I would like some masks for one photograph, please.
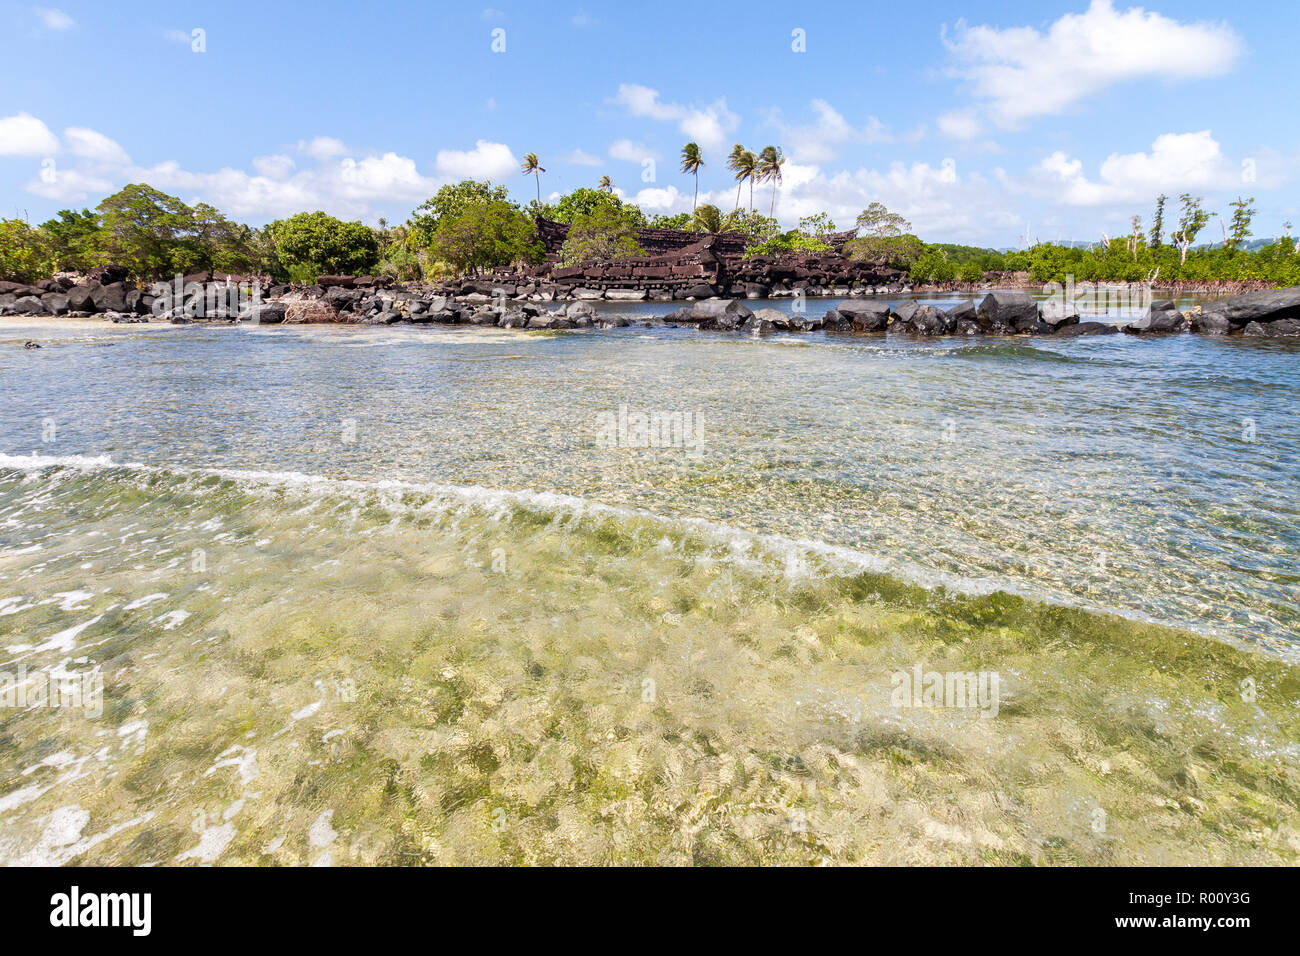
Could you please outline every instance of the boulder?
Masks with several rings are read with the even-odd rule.
[[[736,299],[708,299],[696,302],[687,310],[679,310],[687,313],[686,321],[702,322],[710,320],[716,322],[722,315],[733,315],[738,317],[741,323],[754,313],[743,303]]]
[[[745,320],[741,328],[742,332],[758,335],[771,333],[775,330],[775,326],[772,321],[757,314],[751,313]],[[762,310],[766,312],[776,310]]]
[[[764,298],[768,297],[770,290],[768,286],[760,283],[748,282],[744,284],[744,294],[748,299]]]
[[[530,321],[528,316],[521,309],[510,309],[501,318],[498,324],[503,328],[524,328],[528,326]]]
[[[1300,286],[1283,289],[1259,291],[1217,300],[1204,305],[1203,311],[1223,316],[1235,327],[1243,327],[1250,321],[1266,322],[1279,320],[1300,318]]]
[[[1243,335],[1254,337],[1291,337],[1300,336],[1300,320],[1294,319],[1282,319],[1263,323],[1255,321],[1248,323],[1243,330]]]
[[[14,313],[26,315],[37,315],[45,313],[45,307],[41,299],[35,295],[26,295],[16,299],[11,308]]]
[[[1091,335],[1103,335],[1116,334],[1119,330],[1116,326],[1106,323],[1091,321],[1077,323],[1058,328],[1055,333],[1055,337],[1075,337]]]
[[[1141,318],[1125,326],[1122,331],[1129,334],[1143,334],[1174,333],[1187,331],[1189,324],[1185,316],[1180,311],[1161,308],[1159,310],[1154,303]]]
[[[1068,303],[1060,299],[1053,298],[1045,301],[1041,304],[1040,316],[1042,321],[1053,328],[1058,328],[1065,325],[1077,324],[1080,320],[1080,314],[1078,308],[1072,303]]]
[[[592,300],[601,299],[604,294],[601,290],[581,287],[572,290],[570,294],[572,298],[580,300]]]
[[[922,305],[915,309],[903,330],[912,334],[925,335],[940,335],[947,334],[955,328],[955,324],[950,327],[948,318],[944,312],[931,305]]]
[[[69,310],[69,304],[67,295],[59,292],[48,292],[41,296],[41,301],[45,312],[51,315],[65,315]]]
[[[854,326],[851,315],[832,308],[823,315],[823,328],[827,331],[845,332],[853,330]]]
[[[875,301],[842,301],[834,308],[838,315],[847,317],[854,331],[863,332],[875,332],[884,331],[889,324],[890,310],[886,303]]]
[[[606,289],[604,295],[605,299],[613,301],[642,301],[646,299],[648,293],[643,289]]]
[[[241,314],[240,319],[255,324],[280,324],[286,321],[286,306],[281,303],[267,303],[263,302],[248,308]]]
[[[1192,318],[1192,330],[1200,334],[1219,335],[1228,335],[1232,330],[1232,324],[1227,318],[1219,314],[1202,312]]]
[[[674,294],[674,298],[689,299],[705,299],[710,298],[716,295],[716,291],[712,286],[702,283],[687,287]]]
[[[346,289],[353,289],[356,285],[356,277],[348,275],[325,275],[318,277],[316,284],[323,288],[330,288],[334,287]]]
[[[905,300],[890,310],[888,320],[888,329],[898,331],[903,331],[920,306],[915,300]]]
[[[594,316],[596,312],[595,308],[589,302],[581,301],[569,303],[559,310],[559,314],[572,318],[580,316]]]
[[[1013,331],[1025,331],[1037,324],[1039,320],[1037,303],[1031,296],[1022,292],[990,292],[981,302],[977,309],[976,320],[983,331],[998,334],[1007,334]]]
[[[123,266],[112,264],[92,268],[86,272],[87,278],[105,286],[124,282],[129,274],[129,270]]]
[[[954,328],[962,321],[968,321],[975,322],[977,317],[976,305],[971,301],[967,300],[958,304],[947,310],[946,314],[950,322]]]
[[[762,309],[754,314],[760,316],[771,312],[782,319],[769,318],[778,329],[783,329],[794,332],[807,332],[819,330],[823,327],[824,321],[823,317],[811,318],[803,314],[796,314],[788,316],[771,309]]]
[[[99,286],[92,291],[92,300],[96,310],[101,311],[123,312],[126,308],[125,296],[127,291],[121,282]]]

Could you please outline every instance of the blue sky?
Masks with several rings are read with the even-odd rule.
[[[825,209],[843,229],[872,200],[904,213],[924,239],[1010,246],[1031,239],[1092,239],[1125,233],[1133,213],[1149,219],[1155,194],[1191,191],[1221,214],[1238,194],[1257,198],[1256,235],[1277,235],[1284,220],[1300,220],[1300,129],[1294,121],[1300,76],[1294,65],[1298,19],[1293,0],[1227,5],[1192,0],[1039,2],[648,4],[581,2],[462,4],[399,2],[340,3],[3,2],[0,8],[7,48],[0,67],[0,214],[41,221],[62,207],[92,205],[127,182],[144,181],[189,201],[208,201],[254,225],[307,208],[351,218],[399,221],[443,183],[470,176],[504,182],[521,201],[534,196],[534,182],[517,171],[524,152],[540,154],[543,197],[610,176],[622,194],[654,213],[689,210],[694,182],[677,171],[677,153],[688,138],[703,145],[700,197],[730,210],[737,190],[724,164],[731,143],[782,145],[789,159],[775,205],[782,222]],[[769,209],[770,186],[755,188],[755,205]]]

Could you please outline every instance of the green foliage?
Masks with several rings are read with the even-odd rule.
[[[625,209],[601,204],[590,212],[578,216],[571,225],[560,255],[561,265],[570,266],[593,260],[607,261],[646,254],[637,241],[638,218]]]
[[[373,231],[359,222],[344,222],[320,211],[299,213],[285,220],[276,220],[265,228],[274,246],[276,261],[282,272],[297,281],[314,281],[320,274],[359,274],[369,272],[378,261],[378,241]]]
[[[502,269],[516,262],[540,262],[544,254],[544,244],[538,239],[534,222],[514,204],[493,198],[482,204],[466,204],[457,212],[440,217],[430,245],[430,252],[436,258],[449,264],[459,272]]]
[[[688,230],[692,228],[694,219],[691,213],[684,212],[672,215],[657,214],[651,217],[648,224],[651,228]]]
[[[579,217],[589,215],[599,208],[608,208],[621,211],[625,215],[632,217],[639,226],[647,225],[644,214],[638,207],[625,203],[614,193],[596,188],[580,187],[563,196],[555,204],[543,204],[538,210],[538,214],[543,218],[570,225]]]
[[[892,268],[909,269],[920,257],[924,250],[924,245],[919,238],[910,233],[911,224],[900,215],[890,212],[882,203],[872,202],[856,219],[856,228],[864,234],[846,243],[844,250],[848,257],[855,260],[875,262]]]
[[[484,205],[492,201],[509,202],[508,189],[505,185],[494,186],[488,181],[464,180],[456,184],[445,185],[432,197],[420,205],[409,218],[408,226],[415,235],[414,241],[418,245],[427,247],[431,242],[442,217],[462,213],[467,207]]]
[[[50,263],[50,271],[55,272],[68,270],[85,271],[100,263],[97,259],[98,249],[99,216],[88,209],[79,211],[61,210],[55,218],[47,221],[39,227],[46,240]]]
[[[1228,204],[1232,209],[1230,236],[1228,244],[1230,248],[1236,250],[1241,248],[1245,241],[1251,234],[1250,225],[1257,210],[1251,205],[1255,197],[1245,200],[1239,196],[1237,200]]]
[[[40,231],[31,227],[26,221],[19,219],[2,219],[0,223],[0,279],[29,283],[43,277],[42,273],[46,272],[47,254],[44,241]]]

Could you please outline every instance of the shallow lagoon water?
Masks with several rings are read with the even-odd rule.
[[[1297,859],[1296,503],[1300,350],[1296,343],[1201,339],[937,340],[814,334],[760,339],[656,327],[558,334],[465,329],[117,327],[36,323],[0,329],[0,641],[6,666],[103,672],[103,715],[42,707],[1,711],[0,853],[6,861],[168,863],[726,862],[1265,863]],[[975,708],[894,706],[892,675],[914,669],[998,674],[997,715]],[[599,415],[690,412],[701,425],[699,449],[599,447]]]

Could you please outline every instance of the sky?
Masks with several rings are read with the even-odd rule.
[[[1294,0],[1255,0],[1239,4],[1161,0],[1143,8],[1118,0],[959,2],[700,3],[446,2],[211,3],[49,0],[58,6],[0,1],[5,54],[0,61],[0,215],[40,223],[60,209],[90,207],[129,182],[144,182],[191,203],[202,200],[251,225],[316,208],[350,220],[399,222],[443,184],[469,177],[507,184],[516,200],[551,197],[609,175],[620,194],[652,214],[689,211],[695,182],[678,170],[681,146],[692,139],[704,150],[698,200],[733,209],[738,190],[725,161],[732,144],[781,146],[788,158],[774,211],[785,226],[823,210],[844,230],[874,200],[905,216],[922,239],[1013,248],[1029,241],[1091,240],[1128,233],[1133,214],[1149,222],[1157,194],[1191,192],[1227,219],[1230,199],[1255,197],[1255,236],[1275,236],[1300,215],[1300,72],[1294,67],[1300,15]],[[537,183],[518,169],[525,153],[537,152],[546,171]],[[754,187],[754,206],[771,209],[772,188]]]

